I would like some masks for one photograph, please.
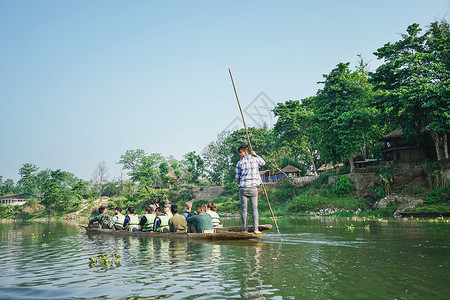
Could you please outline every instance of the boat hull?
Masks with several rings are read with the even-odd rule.
[[[104,234],[120,236],[134,236],[143,237],[145,236],[155,238],[162,238],[185,239],[215,240],[242,240],[253,239],[258,238],[266,234],[264,233],[252,233],[230,232],[204,233],[195,233],[173,232],[168,232],[164,233],[160,232],[133,232],[122,230],[115,230],[96,228],[85,226],[79,226],[86,230],[86,232],[91,233]]]

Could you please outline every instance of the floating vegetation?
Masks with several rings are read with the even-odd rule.
[[[46,244],[48,243],[44,243],[40,246],[45,247],[49,246]]]
[[[370,231],[370,224],[368,224],[363,227],[356,227],[352,224],[348,225],[345,225],[347,230],[351,231],[352,232],[356,229],[363,229],[367,231]]]
[[[403,218],[404,221],[413,221],[421,223],[450,223],[450,219],[442,216],[434,218],[419,218],[411,216],[408,218]]]
[[[105,255],[101,254],[93,256],[89,258],[89,266],[90,268],[99,267],[106,269],[104,270],[113,269],[121,266],[119,259],[120,259],[120,255],[113,253],[109,254]]]

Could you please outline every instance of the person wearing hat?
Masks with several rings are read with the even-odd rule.
[[[165,204],[164,206],[164,210],[166,214],[169,218],[170,219],[173,215],[171,211],[171,204]]]
[[[114,215],[111,219],[109,226],[109,228],[116,230],[124,230],[123,225],[125,218],[125,217],[121,212],[122,209],[120,207],[116,207],[114,210]]]

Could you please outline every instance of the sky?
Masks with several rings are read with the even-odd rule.
[[[111,178],[119,176],[121,172],[120,157],[126,150],[139,149],[180,159],[191,150],[199,153],[240,115],[228,70],[231,69],[242,108],[248,107],[261,96],[273,104],[313,96],[320,87],[319,83],[339,62],[350,62],[354,67],[359,53],[374,71],[380,64],[372,53],[385,44],[397,41],[410,23],[418,23],[423,28],[437,20],[450,19],[450,0],[393,0],[363,1],[359,0],[277,1],[197,1],[42,0],[0,1],[0,176],[18,181],[18,169],[25,163],[32,163],[42,170],[47,169],[68,171],[85,180],[90,180],[94,170],[101,161],[105,161]]]

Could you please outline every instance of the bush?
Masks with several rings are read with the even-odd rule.
[[[328,180],[331,175],[329,172],[327,172],[319,175],[319,177],[312,182],[311,186],[315,188],[320,188],[324,185],[326,185],[328,184]]]
[[[349,175],[344,175],[339,178],[336,183],[336,193],[340,195],[346,195],[352,192],[353,190],[353,186],[351,181]]]
[[[285,181],[277,188],[270,192],[270,198],[274,200],[276,202],[285,202],[290,200],[296,197],[298,189],[297,189],[292,185],[289,182]]]
[[[442,188],[437,188],[433,190],[433,191],[429,193],[424,201],[427,204],[450,204],[450,184]]]

